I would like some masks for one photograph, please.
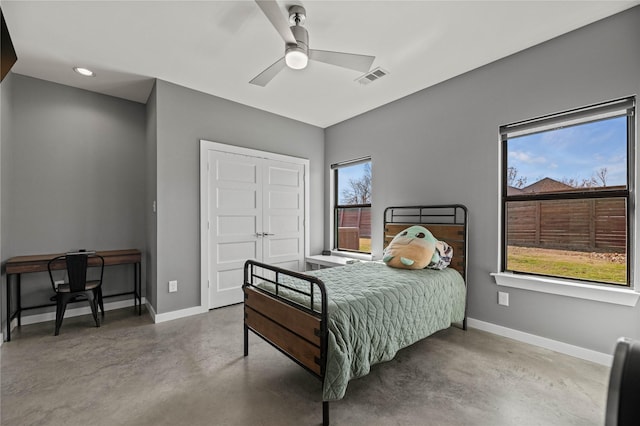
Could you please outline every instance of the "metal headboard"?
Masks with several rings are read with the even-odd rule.
[[[468,262],[467,258],[468,248],[468,211],[465,205],[458,204],[446,205],[402,206],[385,208],[384,214],[384,239],[383,246],[385,247],[402,228],[413,225],[420,225],[429,229],[434,235],[438,239],[446,242],[454,248],[454,254],[451,266],[459,271],[466,282],[468,274]]]

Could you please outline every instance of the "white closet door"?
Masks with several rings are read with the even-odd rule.
[[[259,260],[263,258],[263,218],[262,182],[263,178],[262,160],[253,157],[210,150],[208,162],[209,208],[209,309],[242,302],[243,265],[247,259],[255,259]]]
[[[265,159],[263,170],[263,250],[263,262],[270,264],[297,271],[302,271],[304,264],[304,169],[304,165]]]

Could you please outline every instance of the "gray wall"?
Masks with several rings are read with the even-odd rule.
[[[200,139],[310,159],[310,221],[309,226],[311,251],[316,253],[322,250],[324,209],[323,196],[324,133],[322,129],[233,102],[158,80],[156,84],[157,130],[157,285],[158,293],[155,308],[159,314],[200,305],[199,152]],[[168,293],[168,280],[178,280],[178,293]]]
[[[11,106],[2,116],[3,124],[11,123],[9,135],[2,140],[2,261],[13,256],[60,252],[80,248],[104,250],[126,248],[145,248],[145,232],[143,211],[145,170],[145,105],[19,75],[13,74]],[[47,303],[51,292],[47,273],[23,274],[23,304]],[[105,294],[132,290],[133,274],[131,266],[105,268]]]
[[[640,6],[442,83],[360,116],[326,129],[325,171],[331,163],[372,155],[373,180],[373,253],[379,258],[382,250],[382,211],[388,205],[464,203],[470,210],[470,226],[469,317],[610,354],[617,338],[623,335],[640,339],[640,306],[632,308],[510,288],[510,307],[497,306],[497,286],[489,274],[497,270],[499,237],[498,226],[499,182],[498,127],[504,124],[640,92]],[[325,219],[325,240],[329,243],[328,215]],[[328,194],[324,201],[329,205]]]

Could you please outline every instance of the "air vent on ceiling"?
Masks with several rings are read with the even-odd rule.
[[[355,80],[362,84],[366,85],[383,77],[389,74],[389,72],[379,67],[377,67],[371,71],[361,76]]]

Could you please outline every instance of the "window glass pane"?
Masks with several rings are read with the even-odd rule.
[[[341,167],[337,169],[338,190],[337,197],[337,204],[342,206],[347,205],[371,204],[371,162],[367,162],[349,166]]]
[[[520,272],[616,284],[627,285],[627,256],[626,252],[627,218],[626,198],[592,198],[572,200],[557,200],[513,201],[506,203],[506,225],[507,229],[506,260],[506,270]]]
[[[336,184],[335,205],[335,248],[341,250],[371,253],[371,161],[366,161],[350,165],[338,167],[335,171]]]
[[[367,253],[371,252],[371,207],[359,207],[355,208],[337,208],[337,249],[344,250],[357,251]]]
[[[556,129],[509,139],[507,143],[507,196],[548,193],[560,193],[602,189],[627,189],[627,117],[617,117],[609,119]]]

